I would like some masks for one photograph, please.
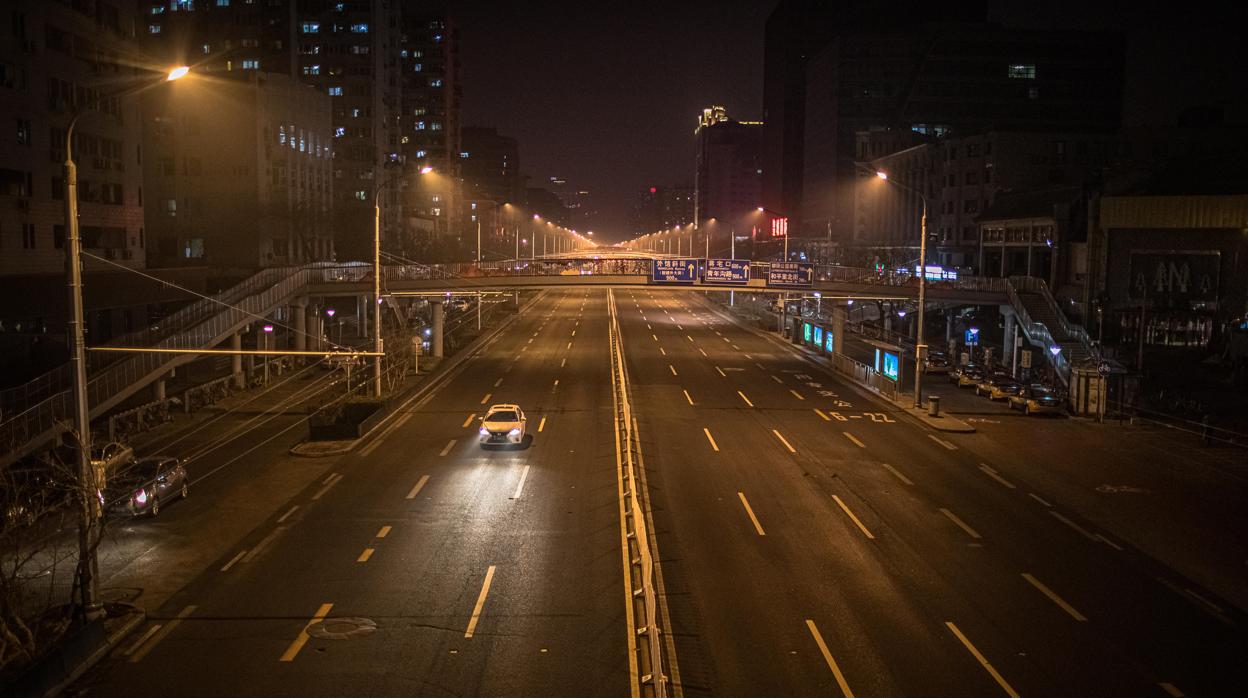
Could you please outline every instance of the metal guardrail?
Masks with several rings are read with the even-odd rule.
[[[639,568],[641,588],[632,590],[633,597],[642,600],[642,617],[640,625],[633,629],[636,636],[645,638],[648,651],[642,655],[648,662],[649,673],[641,677],[642,683],[652,687],[654,695],[660,698],[666,695],[667,678],[662,669],[663,665],[661,631],[658,625],[658,604],[655,586],[655,568],[645,513],[641,504],[641,488],[636,478],[638,437],[635,431],[621,336],[615,306],[614,294],[609,294],[608,300],[610,312],[609,339],[612,363],[612,376],[616,406],[616,431],[621,456],[625,491],[621,495],[628,500],[625,517],[633,529],[626,534],[636,545],[637,553],[635,557],[629,552],[634,567]]]

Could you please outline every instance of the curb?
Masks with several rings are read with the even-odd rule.
[[[947,415],[935,418],[928,416],[925,410],[918,409],[901,404],[864,386],[848,380],[848,384],[865,392],[876,398],[903,410],[907,415],[936,430],[954,433],[973,433],[977,430],[967,423]],[[789,350],[806,361],[817,363],[820,367],[828,371],[833,375],[840,375],[824,362],[815,359],[823,358],[798,345],[793,345],[772,333],[749,325],[708,299],[703,298],[705,305],[718,315],[726,319],[734,324]],[[947,420],[938,422],[932,419]]]
[[[355,448],[360,439],[340,442],[322,442],[304,441],[289,449],[288,453],[293,456],[304,458],[316,458],[341,455],[348,453]],[[343,445],[326,448],[316,449],[308,447],[312,444],[343,444]]]

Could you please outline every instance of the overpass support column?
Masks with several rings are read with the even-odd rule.
[[[242,358],[241,354],[235,353],[231,357],[231,370],[235,387],[240,389],[244,387],[244,382]],[[241,333],[237,332],[231,336],[230,347],[232,351],[237,352],[242,351],[242,338]]]
[[[951,353],[951,358],[954,336],[954,332],[953,328],[954,324],[954,315],[952,310],[946,311],[946,321],[945,342]]]
[[[321,316],[316,305],[310,301],[305,308],[305,318],[304,323],[305,329],[308,334],[307,343],[308,350],[316,351],[324,348],[321,340],[323,332]]]
[[[158,379],[153,385],[153,393],[152,395],[153,401],[162,401],[166,399],[166,379],[173,376],[169,375]]]
[[[289,314],[293,322],[293,349],[298,352],[308,351],[307,334],[307,299],[299,299],[291,305]],[[305,357],[299,356],[295,362],[300,365],[305,364]]]
[[[1017,330],[1017,325],[1016,316],[1012,307],[1004,305],[1000,307],[1000,311],[1004,318],[1004,329],[1002,363],[1010,366],[1012,373],[1016,373],[1015,368],[1016,359],[1015,358],[1016,349],[1015,334]]]
[[[847,312],[844,307],[837,306],[832,309],[833,350],[835,354],[843,354],[843,346]]]
[[[434,357],[441,357],[444,355],[443,344],[444,302],[440,300],[434,300],[430,301],[432,322],[431,350]]]
[[[882,321],[883,329],[887,332],[891,332],[893,327],[893,308],[891,303],[881,304],[883,319],[883,323]]]

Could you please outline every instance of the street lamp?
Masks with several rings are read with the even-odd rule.
[[[185,77],[190,69],[185,65],[168,70],[159,80],[149,81],[113,94],[102,94],[73,113],[66,131],[64,172],[65,184],[66,269],[68,278],[69,320],[68,333],[71,341],[70,362],[73,388],[74,426],[78,433],[77,466],[82,507],[79,525],[79,554],[77,576],[83,615],[88,619],[98,618],[103,611],[98,601],[98,564],[97,549],[99,530],[92,524],[102,516],[100,498],[88,489],[103,490],[105,473],[96,472],[90,458],[91,444],[90,417],[87,390],[81,260],[81,241],[79,229],[77,168],[73,158],[74,129],[80,117],[106,99],[120,99],[158,85]],[[87,488],[93,482],[96,488]]]
[[[922,364],[927,348],[925,342],[925,303],[926,269],[926,226],[928,206],[927,197],[919,190],[893,180],[889,180],[888,174],[882,170],[878,170],[874,172],[879,179],[889,182],[899,188],[919,196],[922,203],[922,210],[920,224],[920,255],[918,269],[919,285],[914,387],[914,407],[922,408],[921,388],[922,376]]]

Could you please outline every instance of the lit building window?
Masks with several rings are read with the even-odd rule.
[[[354,33],[368,33],[369,29],[369,25],[366,23],[357,23],[351,25],[350,30]]]
[[[427,151],[423,150],[417,150],[415,154],[415,157],[419,159],[421,158],[425,158],[427,155]]]
[[[1036,79],[1036,68],[1035,64],[1012,64],[1008,66],[1007,77],[1014,79]]]
[[[471,215],[470,218],[472,222],[476,222],[477,221],[477,217],[474,213],[474,215]]]
[[[466,159],[470,157],[470,153],[465,151],[464,151],[460,153],[460,157],[464,159]]]
[[[211,49],[210,44],[205,43],[201,46],[203,54],[209,54],[211,53]]]
[[[301,26],[302,33],[309,34],[319,33],[320,29],[320,22],[303,22]]]
[[[244,70],[253,69],[259,69],[260,65],[260,61],[256,59],[244,59],[242,62],[242,67]]]
[[[413,64],[413,71],[416,72],[422,72],[423,68],[423,64],[419,63],[415,63],[417,64]]]
[[[216,7],[230,7],[230,0],[216,0]]]
[[[366,200],[367,196],[366,192],[362,190],[356,190],[354,193],[355,198],[362,201]]]
[[[432,78],[429,83],[431,87],[439,88],[443,86],[443,80],[440,78]]]
[[[346,131],[345,127],[335,127],[335,137],[343,137]]]
[[[439,208],[433,208],[432,207],[431,212],[433,216],[441,216],[441,209]]]
[[[414,126],[414,130],[426,130],[426,124],[423,120],[421,121],[417,121]]]
[[[367,45],[353,45],[351,48],[351,53],[355,55],[368,55],[370,52],[370,47]]]
[[[320,64],[316,65],[303,66],[303,75],[320,75]]]
[[[362,110],[359,108],[353,108],[350,110],[352,118],[359,118],[362,114]]]
[[[475,202],[471,202],[470,206],[472,210],[476,210],[478,206],[479,205]]]
[[[440,203],[440,196],[436,195],[431,196],[431,201],[435,203]]]
[[[328,94],[331,96],[342,96],[343,92],[341,87],[337,86],[333,86],[328,88]]]
[[[165,8],[163,4],[161,5],[154,6],[150,8],[150,13],[154,15],[164,14]]]
[[[151,24],[153,25],[149,25],[149,33],[153,34],[157,34],[161,33],[161,26],[156,24]]]
[[[286,141],[286,130],[284,125],[279,125],[279,132],[278,136],[279,144],[285,145]]]
[[[431,124],[431,130],[437,131],[442,130],[442,124],[440,123],[435,122]]]

